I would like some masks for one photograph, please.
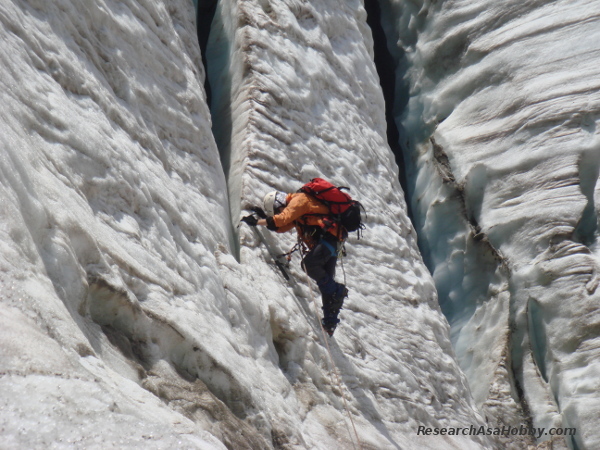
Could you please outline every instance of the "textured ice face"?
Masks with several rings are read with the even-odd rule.
[[[224,147],[217,149],[205,100],[191,2],[104,1],[93,5],[63,0],[50,3],[34,1],[5,2],[0,6],[3,35],[0,72],[2,103],[0,114],[2,223],[0,265],[2,289],[1,365],[3,438],[16,447],[47,446],[61,441],[81,445],[222,448],[261,448],[270,445],[322,448],[351,447],[349,413],[363,442],[379,449],[410,445],[419,425],[466,426],[482,423],[451,350],[447,324],[438,307],[433,282],[420,257],[397,180],[398,172],[386,144],[382,97],[372,60],[370,39],[361,2],[220,2],[223,44],[226,72],[214,93],[213,127]],[[294,282],[286,284],[252,230],[237,227],[241,209],[258,204],[263,194],[272,188],[290,192],[315,175],[349,187],[368,209],[369,227],[364,239],[348,242],[349,255],[339,273],[351,290],[329,357],[319,326],[319,300],[294,259],[290,269]],[[264,241],[282,254],[294,238],[266,235]],[[453,437],[456,447],[479,447],[487,438]],[[445,438],[417,437],[422,447],[438,448]],[[339,370],[339,382],[333,374],[331,360]]]
[[[423,2],[413,8],[398,0],[392,7],[401,14],[397,30],[409,81],[410,101],[401,118],[413,164],[410,186],[421,248],[435,279],[441,305],[451,324],[453,341],[461,366],[466,372],[476,400],[488,416],[515,418],[515,400],[523,402],[537,425],[578,427],[577,444],[585,448],[597,447],[599,436],[594,425],[599,416],[597,390],[590,389],[590,380],[598,376],[597,352],[598,296],[597,210],[600,143],[597,127],[600,110],[597,56],[599,48],[598,4],[589,1],[540,3],[449,2],[436,4]]]
[[[91,5],[65,0],[46,2],[30,0],[1,4],[0,206],[1,364],[3,438],[12,446],[34,447],[59,442],[93,445],[219,448],[275,445],[322,448],[351,447],[348,412],[362,442],[377,448],[454,446],[462,448],[490,446],[489,438],[416,436],[418,427],[464,427],[484,425],[478,407],[489,420],[525,421],[525,403],[537,427],[576,426],[579,447],[598,448],[597,220],[600,164],[598,133],[598,13],[594,2],[381,2],[408,105],[398,118],[408,150],[410,192],[424,265],[398,182],[398,170],[386,141],[384,107],[362,1],[219,2],[209,54],[213,92],[212,119],[206,106],[192,2],[105,1]],[[365,238],[347,242],[348,255],[337,273],[351,289],[330,354],[319,331],[319,300],[295,258],[290,267],[291,285],[280,276],[271,257],[292,247],[294,236],[257,235],[237,222],[243,210],[259,204],[264,193],[274,189],[291,192],[316,175],[346,186],[368,209]],[[469,388],[453,354],[471,382]]]

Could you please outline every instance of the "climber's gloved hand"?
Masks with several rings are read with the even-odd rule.
[[[259,207],[254,207],[250,209],[260,218],[265,219],[267,218],[267,216],[263,209]]]
[[[251,215],[244,217],[240,220],[243,222],[244,222],[250,226],[254,227],[257,226],[258,219],[254,215]]]

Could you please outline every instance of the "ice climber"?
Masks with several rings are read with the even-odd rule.
[[[241,219],[251,226],[261,225],[266,226],[270,231],[286,232],[295,227],[297,231],[299,240],[307,248],[301,263],[307,273],[317,284],[322,296],[323,312],[322,326],[328,334],[332,335],[339,321],[338,315],[348,291],[345,285],[334,281],[337,259],[344,241],[348,234],[342,225],[334,219],[328,206],[314,196],[303,192],[291,193],[287,194],[283,192],[274,191],[269,193],[264,197],[263,208],[252,208],[257,216],[251,215]]]

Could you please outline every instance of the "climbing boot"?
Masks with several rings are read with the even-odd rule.
[[[324,330],[326,331],[329,336],[332,336],[340,320],[335,317],[324,317],[321,322]]]

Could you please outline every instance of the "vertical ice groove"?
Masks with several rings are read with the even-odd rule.
[[[528,329],[528,335],[530,339],[532,356],[540,372],[541,377],[547,382],[548,380],[546,364],[546,359],[547,345],[542,322],[540,316],[539,306],[534,299],[529,299],[527,307]]]
[[[396,45],[389,43],[398,40],[391,24],[391,18],[387,11],[383,11],[379,1],[375,0],[367,0],[364,5],[367,12],[367,21],[373,36],[374,60],[384,98],[387,142],[395,157],[395,161],[399,167],[399,175],[401,185],[406,197],[407,192],[405,162],[399,135],[398,126],[395,119],[395,111],[401,110],[404,106],[403,101],[407,96],[403,94],[404,85],[396,71],[397,62],[392,54],[397,50]],[[412,215],[410,211],[410,202],[406,199],[409,218]]]
[[[194,0],[194,5],[196,9],[196,24],[198,40],[205,75],[204,84],[207,103],[210,107],[212,103],[212,91],[208,74],[208,59],[207,52],[213,20],[215,16],[218,5],[218,0]]]
[[[211,95],[210,105],[213,122],[212,130],[216,141],[227,181],[227,190],[229,201],[234,248],[236,255],[238,250],[237,226],[241,210],[239,202],[241,187],[239,169],[243,168],[246,143],[238,136],[243,135],[243,129],[248,126],[248,112],[240,109],[242,101],[248,93],[248,79],[246,71],[247,65],[242,47],[246,33],[238,28],[238,20],[240,5],[228,2],[217,2],[206,47],[207,77]]]
[[[202,75],[190,1],[169,2],[103,1],[92,4],[62,0],[49,4],[35,0],[3,2],[0,8],[2,37],[0,91],[3,106],[0,116],[0,161],[2,225],[1,280],[2,322],[2,374],[7,367],[19,367],[19,377],[2,377],[3,404],[2,423],[8,446],[36,448],[60,441],[65,445],[139,446],[153,441],[169,447],[224,448],[201,422],[209,417],[200,410],[192,420],[176,408],[169,408],[142,386],[143,372],[126,350],[143,344],[152,356],[148,374],[166,363],[164,382],[177,378],[176,370],[186,366],[186,358],[195,353],[190,342],[208,346],[212,341],[198,330],[204,313],[216,322],[229,323],[225,313],[216,308],[226,302],[215,252],[229,253],[228,217],[225,181],[211,132],[208,110],[201,87]],[[100,282],[111,286],[120,295],[104,295],[93,303],[89,297]],[[105,329],[112,328],[111,341],[94,320],[102,316]],[[18,336],[22,349],[4,345]],[[12,328],[5,327],[11,318],[19,322]],[[176,338],[182,329],[191,339]],[[160,323],[178,324],[161,329]]]
[[[406,145],[407,179],[421,249],[435,280],[442,308],[450,321],[456,352],[478,402],[491,406],[493,386],[510,394],[485,413],[500,419],[511,414],[510,401],[520,401],[536,426],[577,426],[577,436],[561,438],[569,447],[592,448],[600,443],[600,432],[590,424],[599,419],[598,396],[589,377],[598,377],[600,366],[590,362],[597,349],[599,315],[591,309],[598,297],[598,216],[599,142],[597,128],[600,112],[600,98],[598,94],[599,14],[598,4],[589,0],[498,4],[484,0],[476,2],[409,2],[394,0],[381,2],[395,16],[399,65],[410,90],[405,112],[397,112],[402,144]],[[483,237],[504,261],[504,274],[498,279],[498,264],[476,264],[490,249],[472,245],[470,237]],[[492,367],[504,357],[508,376],[489,377]],[[493,340],[510,345],[502,352],[484,354]],[[482,322],[484,309],[490,312],[490,321]],[[478,337],[484,327],[491,341]],[[493,300],[503,291],[504,304]],[[512,376],[517,390],[509,390]],[[551,439],[542,435],[537,442]]]
[[[369,214],[370,236],[351,244],[358,256],[350,256],[345,265],[351,295],[344,318],[348,324],[341,333],[333,358],[342,372],[343,388],[348,390],[352,407],[369,414],[355,418],[362,438],[367,429],[373,429],[373,446],[394,447],[405,441],[404,429],[419,423],[429,423],[432,417],[445,423],[483,423],[475,409],[461,373],[453,359],[446,325],[437,305],[432,283],[418,253],[398,178],[399,172],[386,139],[385,105],[373,59],[373,43],[362,2],[306,1],[267,1],[219,2],[222,28],[210,37],[214,43],[223,35],[230,46],[225,52],[230,60],[222,65],[219,73],[224,77],[222,101],[213,104],[213,123],[218,127],[225,123],[227,131],[223,134],[232,217],[237,218],[243,210],[258,203],[267,191],[275,189],[291,192],[313,176],[323,176],[337,183],[352,186],[352,194],[364,201]],[[296,383],[307,378],[323,392],[338,388],[321,379],[313,364],[324,356],[322,344],[306,341],[315,331],[313,312],[301,306],[310,301],[309,286],[300,286],[280,296],[265,296],[278,366],[301,395],[296,399],[303,409],[313,394]],[[262,267],[264,250],[251,231],[240,227],[241,264]],[[428,371],[429,363],[413,353],[419,348],[429,348],[444,366],[439,368],[458,384],[445,393]],[[386,368],[385,373],[414,374],[397,387],[392,379],[371,383],[366,365],[378,359]],[[356,328],[363,319],[382,328],[377,338]],[[411,326],[412,338],[400,331],[414,313],[421,327]],[[458,400],[452,420],[440,412]],[[302,420],[311,424],[321,416],[311,409]],[[392,287],[373,297],[373,290],[379,282]],[[404,355],[400,364],[389,359],[389,351]],[[292,261],[291,276],[305,279]],[[400,259],[384,254],[391,248],[403,255]],[[423,376],[422,381],[409,396],[406,390]],[[329,411],[340,406],[327,400],[324,408]],[[265,275],[279,276],[269,266],[265,266]],[[472,442],[474,446],[489,445],[485,439]],[[291,244],[291,238],[282,236],[283,246]],[[348,439],[335,426],[337,438]],[[309,433],[302,436],[310,444],[313,438]]]
[[[600,315],[598,224],[600,190],[598,153],[600,12],[594,0],[531,2],[381,0],[389,50],[397,61],[395,109],[422,258],[386,133],[385,99],[374,62],[374,41],[362,0],[219,0],[206,55],[199,52],[193,9],[215,6],[210,0],[101,0],[90,4],[72,0],[8,0],[0,3],[0,303],[0,418],[4,445],[17,448],[68,446],[224,448],[351,448],[342,391],[364,448],[491,448],[499,444],[487,436],[418,436],[420,426],[455,430],[501,422],[521,424],[520,407],[536,427],[577,427],[576,437],[560,440],[573,448],[600,448],[598,396]],[[342,382],[333,381],[328,355],[310,300],[315,287],[305,281],[296,259],[289,268],[296,284],[286,284],[251,230],[241,227],[238,238],[230,229],[246,207],[257,204],[268,189],[293,190],[317,174],[349,187],[368,209],[368,230],[362,240],[349,239],[343,275],[351,291],[330,349]],[[266,240],[283,251],[294,238],[268,235]],[[201,57],[206,57],[212,94],[204,93]],[[532,440],[506,437],[500,444],[520,448]]]
[[[398,180],[398,169],[386,144],[383,101],[372,62],[372,44],[361,1],[220,2],[224,45],[225,84],[214,83],[231,124],[224,132],[232,147],[229,181],[225,177],[202,88],[203,76],[190,1],[104,0],[90,4],[68,0],[13,0],[0,3],[0,99],[0,187],[2,220],[0,246],[0,383],[3,444],[17,448],[40,448],[52,445],[79,446],[193,448],[348,448],[353,444],[345,426],[346,412],[339,394],[348,394],[348,407],[365,447],[386,449],[411,446],[418,426],[458,426],[483,425],[452,352],[446,322],[437,305],[433,283],[419,255]],[[313,175],[323,175],[340,184],[348,184],[369,210],[369,236],[353,243],[345,267],[352,293],[331,350],[342,384],[334,382],[319,323],[308,301],[311,289],[294,260],[295,290],[284,283],[268,264],[248,228],[241,231],[241,264],[232,255],[227,180],[236,222],[242,207],[257,203],[268,188],[293,189]],[[456,448],[486,448],[486,436],[422,437],[419,447],[432,449],[451,441]],[[270,236],[282,248],[291,241]]]
[[[447,193],[449,205],[457,211],[456,218],[466,237],[466,249],[462,252],[461,263],[452,262],[457,260],[454,250],[450,250],[453,254],[448,253],[445,260],[449,261],[448,270],[439,270],[441,261],[433,262],[430,258],[429,245],[426,236],[421,235],[420,244],[438,287],[442,309],[456,331],[477,309],[479,304],[490,295],[486,286],[492,283],[491,278],[488,283],[479,283],[483,288],[480,293],[472,292],[474,281],[468,279],[477,277],[483,266],[489,268],[483,271],[488,277],[495,273],[496,282],[507,299],[507,262],[493,246],[478,225],[476,209],[480,209],[480,198],[483,194],[483,182],[480,175],[471,176],[464,185],[456,183],[448,157],[441,145],[430,139],[433,150],[432,160],[437,174],[449,188]],[[407,28],[395,29],[394,18],[398,18],[398,5],[380,1],[384,14],[376,19],[382,21],[388,38],[388,44],[396,56],[395,64],[398,68],[395,74],[397,80],[396,101],[386,98],[391,103],[386,106],[398,114],[402,114],[408,95],[407,87],[403,79],[408,68],[404,49],[396,45],[399,35],[404,36],[404,42],[412,42],[406,35],[412,31]],[[465,334],[462,339],[457,333],[452,333],[453,340],[464,370],[473,376],[477,376],[477,364],[481,363],[478,359],[485,356],[473,356],[473,349],[466,349],[471,344],[464,344],[463,340],[471,340],[473,335]],[[484,391],[475,393],[477,399],[482,405],[488,393],[485,389],[486,382],[481,382]],[[452,280],[456,280],[467,285],[460,288],[463,294],[458,294]],[[478,261],[469,268],[465,262],[473,258]],[[380,74],[392,68],[379,66]],[[447,223],[448,217],[441,213],[439,218]],[[507,373],[510,385],[514,384],[511,373]],[[373,4],[379,2],[369,2],[371,11],[377,11]],[[481,347],[481,353],[489,353],[489,348]],[[461,273],[473,273],[461,280]],[[509,359],[509,353],[505,347],[503,355]],[[398,137],[392,144],[401,145]],[[465,297],[473,300],[462,303]],[[403,4],[402,7],[410,10],[409,5]],[[497,321],[493,315],[488,320]],[[439,247],[433,242],[434,246],[439,253]],[[485,176],[485,170],[477,172]],[[506,317],[505,327],[510,322]],[[479,323],[477,331],[483,326]],[[386,45],[380,41],[378,45]],[[409,158],[405,152],[404,158]],[[377,64],[377,50],[375,60]],[[419,16],[423,15],[420,9]],[[418,217],[412,219],[419,221]],[[388,128],[388,140],[390,136]]]
[[[598,214],[595,198],[596,185],[600,176],[600,148],[592,148],[590,151],[583,153],[579,162],[579,178],[581,192],[587,198],[587,203],[585,208],[575,230],[574,237],[580,242],[588,246],[592,246],[596,242],[598,226]],[[586,121],[590,127],[590,121],[592,128],[588,130],[593,133],[595,130],[595,123],[588,118]]]

